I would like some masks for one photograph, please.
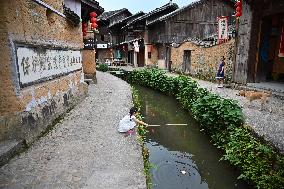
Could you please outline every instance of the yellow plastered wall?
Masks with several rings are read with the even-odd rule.
[[[233,55],[232,51],[234,50],[235,41],[233,40],[228,41],[228,42],[218,45],[212,47],[204,48],[196,45],[191,42],[186,42],[182,44],[177,48],[173,47],[171,49],[171,53],[172,69],[176,71],[182,71],[183,60],[184,50],[191,50],[191,59],[190,74],[194,75],[202,73],[209,76],[208,80],[215,78],[215,74],[217,70],[218,66],[220,62],[220,59],[223,55],[226,59],[226,63],[227,73],[231,74],[232,70],[233,59]]]
[[[79,86],[81,75],[81,71],[77,71],[69,74],[52,80],[39,83],[28,87],[20,88],[18,78],[15,54],[15,45],[19,44],[30,45],[41,47],[54,48],[71,49],[78,50],[82,49],[83,45],[82,35],[80,26],[74,26],[64,18],[50,11],[31,0],[12,0],[8,1],[1,1],[0,4],[0,30],[0,43],[1,47],[0,72],[0,116],[8,115],[14,113],[25,111],[29,103],[35,98],[35,100],[62,92],[67,91],[70,87],[75,88]],[[45,0],[44,2],[61,12],[63,12],[63,0]]]
[[[153,45],[147,45],[145,49],[145,65],[153,65],[157,64],[158,60],[158,52],[157,48]],[[151,58],[148,58],[148,52],[151,52]]]

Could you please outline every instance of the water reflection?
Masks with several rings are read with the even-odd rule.
[[[156,125],[161,125],[161,127],[149,127],[149,132],[147,138],[147,146],[150,152],[150,162],[156,166],[151,170],[153,175],[153,188],[156,189],[211,189],[247,189],[250,187],[245,183],[237,180],[239,173],[235,170],[226,162],[220,162],[221,155],[217,149],[210,142],[210,138],[199,131],[199,128],[193,118],[185,111],[181,107],[173,98],[148,89],[136,86],[142,99],[142,113],[145,117],[145,122]],[[187,126],[165,126],[170,123],[179,124],[187,124]]]

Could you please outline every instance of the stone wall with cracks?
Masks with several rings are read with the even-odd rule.
[[[26,110],[21,112],[16,113],[3,116],[0,116],[0,122],[1,128],[0,132],[1,140],[26,140],[27,144],[31,144],[35,140],[47,130],[55,124],[57,119],[64,115],[67,112],[86,97],[88,93],[88,85],[84,83],[80,83],[77,87],[69,88],[65,91],[57,91],[55,95],[51,95],[45,99],[45,97],[39,97],[38,99],[34,99],[26,105]]]
[[[83,81],[81,66],[68,70],[65,64],[75,62],[66,60],[61,68],[60,73],[51,77],[43,71],[50,68],[50,61],[46,59],[35,64],[31,60],[31,56],[46,57],[46,58],[57,56],[66,57],[71,55],[76,52],[79,59],[76,63],[81,64],[82,57],[80,52],[83,47],[83,39],[81,26],[74,26],[65,18],[31,0],[13,0],[9,1],[0,1],[0,95],[0,142],[6,140],[26,140],[28,144],[33,142],[39,136],[61,116],[69,110],[87,95],[88,87]],[[18,47],[34,49],[29,57],[30,61],[27,66],[33,74],[40,74],[41,78],[34,82],[23,84],[20,76],[21,63],[26,63],[19,59]],[[46,0],[44,2],[59,12],[63,13],[63,8],[64,0],[52,1],[54,0]],[[38,69],[36,73],[32,72],[36,65]],[[46,64],[46,68],[42,67],[40,71],[41,64]],[[57,63],[51,62],[56,65]]]
[[[182,72],[183,70],[184,51],[191,51],[189,70],[190,71],[186,73],[198,78],[209,81],[215,81],[217,70],[220,63],[220,58],[223,56],[227,59],[225,60],[226,64],[226,69],[225,73],[227,82],[232,82],[232,77],[235,47],[235,40],[231,39],[230,41],[215,46],[204,48],[206,47],[199,46],[191,42],[183,42],[180,46],[176,47],[171,47],[171,52],[172,70],[178,72]]]

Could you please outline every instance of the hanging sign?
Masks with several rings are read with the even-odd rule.
[[[107,49],[108,45],[106,44],[97,44],[97,49]]]
[[[225,17],[224,16],[216,18],[218,19],[218,40],[219,44],[227,41],[228,39],[228,17]]]
[[[281,34],[280,46],[279,51],[279,55],[277,56],[282,57],[284,57],[284,25],[283,23]]]
[[[134,44],[134,51],[138,53],[139,53],[139,46],[138,41],[136,41],[132,44]]]
[[[152,52],[153,48],[153,45],[148,45],[148,52]]]
[[[94,50],[95,44],[95,43],[94,39],[90,38],[89,39],[85,39],[83,40],[84,42],[84,49],[87,50]]]

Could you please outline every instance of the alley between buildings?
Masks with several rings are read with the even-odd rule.
[[[57,124],[52,131],[34,143],[31,148],[12,160],[7,164],[0,168],[0,188],[10,189],[15,188],[58,188],[62,189],[69,188],[104,189],[108,188],[125,189],[131,189],[146,188],[145,179],[143,172],[143,163],[140,146],[137,141],[135,136],[125,137],[117,132],[117,125],[120,119],[127,113],[132,104],[131,89],[127,83],[111,75],[98,72],[97,74],[98,84],[89,86],[89,95],[85,100],[66,115],[64,119]]]

